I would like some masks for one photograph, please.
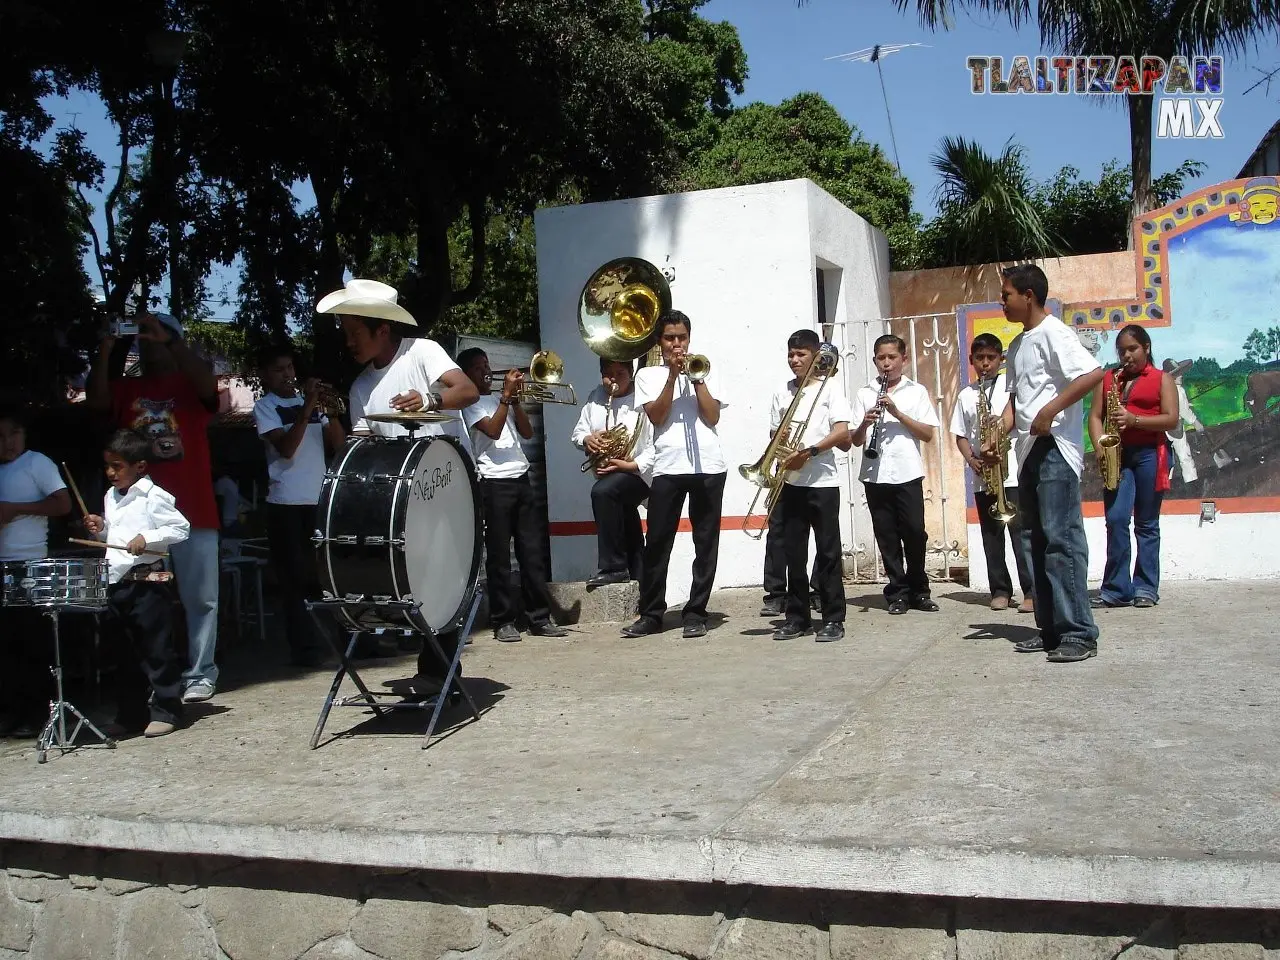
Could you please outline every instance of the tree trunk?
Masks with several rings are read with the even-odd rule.
[[[410,309],[424,334],[428,334],[437,324],[449,304],[452,293],[452,282],[448,243],[449,219],[432,190],[424,188],[420,193],[417,208],[417,243],[416,260],[417,272],[411,293]]]
[[[1155,100],[1151,94],[1126,96],[1131,142],[1131,166],[1133,189],[1128,249],[1134,249],[1136,239],[1134,232],[1133,220],[1153,209],[1156,204],[1151,185],[1153,104]]]
[[[319,261],[314,290],[317,299],[344,286],[344,266],[338,238],[336,211],[338,178],[331,178],[313,171],[310,178],[316,197],[321,232]],[[333,383],[343,383],[345,349],[333,315],[316,313],[312,318],[312,334],[316,372],[321,378]]]

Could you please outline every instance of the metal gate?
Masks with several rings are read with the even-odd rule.
[[[957,326],[954,312],[942,313],[835,322],[825,334],[840,350],[846,394],[851,400],[857,390],[875,380],[874,343],[879,336],[893,332],[907,343],[908,365],[905,373],[929,390],[940,424],[934,443],[922,445],[926,474],[924,481],[925,519],[929,536],[926,563],[931,579],[951,580],[953,561],[961,556],[966,533],[962,517],[966,494],[963,483],[947,476],[947,451],[951,445],[946,384],[957,380]],[[862,461],[861,448],[853,447],[847,459],[848,481],[847,514],[852,556],[846,557],[846,571],[859,581],[873,582],[885,579],[868,511],[864,487],[858,479]],[[958,497],[959,515],[947,504]]]

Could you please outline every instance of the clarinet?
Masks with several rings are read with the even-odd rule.
[[[873,425],[871,435],[865,446],[863,456],[868,459],[877,459],[880,454],[880,436],[884,413],[881,403],[887,395],[887,388],[888,384],[887,375],[882,375],[877,378],[880,385],[876,405],[880,412],[880,416]]]

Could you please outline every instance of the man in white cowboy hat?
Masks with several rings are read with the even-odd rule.
[[[350,388],[349,409],[353,433],[395,437],[409,433],[402,425],[365,420],[367,414],[427,411],[453,414],[457,422],[422,425],[421,434],[456,436],[471,453],[471,447],[460,411],[479,398],[475,387],[438,343],[429,338],[405,336],[409,328],[418,326],[415,319],[398,301],[397,289],[375,280],[351,279],[344,288],[322,297],[315,310],[338,316],[348,350],[357,361],[367,364]]]
[[[344,288],[324,296],[317,305],[317,312],[337,315],[349,351],[357,361],[367,364],[350,388],[349,409],[353,435],[405,436],[409,431],[399,424],[368,421],[368,414],[427,411],[453,414],[455,421],[422,425],[422,434],[455,436],[471,456],[472,449],[460,411],[477,400],[480,392],[438,343],[429,338],[405,336],[417,324],[410,312],[398,304],[398,292],[388,284],[366,279],[351,279]],[[439,679],[446,674],[449,664],[440,662],[429,645],[424,643],[418,659],[418,676]],[[460,639],[456,633],[437,636],[446,656],[452,656]]]

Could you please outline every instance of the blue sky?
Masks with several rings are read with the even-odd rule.
[[[943,136],[965,135],[997,153],[1011,136],[1024,146],[1033,177],[1043,180],[1068,163],[1094,178],[1109,159],[1128,163],[1128,122],[1125,110],[1080,96],[973,96],[969,89],[968,55],[1002,55],[1007,63],[1016,55],[1053,55],[1060,51],[1041,49],[1034,27],[1017,32],[1002,20],[961,13],[954,30],[933,34],[920,27],[912,15],[899,14],[891,0],[813,0],[798,10],[792,0],[714,0],[701,11],[707,18],[734,22],[747,52],[750,74],[740,103],[760,101],[775,103],[808,89],[822,94],[869,139],[893,154],[877,72],[873,64],[828,61],[824,58],[876,44],[923,42],[928,48],[909,48],[886,58],[882,64],[902,172],[913,183],[915,208],[927,217],[933,214],[937,178],[929,161]],[[1155,175],[1173,168],[1187,158],[1206,162],[1206,173],[1193,187],[1233,178],[1267,130],[1280,116],[1280,76],[1271,87],[1244,94],[1264,70],[1280,66],[1280,44],[1272,37],[1243,60],[1228,60],[1224,70],[1224,104],[1219,115],[1225,136],[1220,140],[1156,140],[1152,167]],[[89,144],[109,165],[116,153],[115,134],[96,99],[76,94],[50,104],[60,127],[74,122],[86,132]],[[211,295],[234,292],[234,272],[223,270],[210,280]],[[211,304],[215,317],[229,318],[232,308]],[[97,280],[97,269],[89,263],[91,277]]]
[[[1158,338],[1157,355],[1178,358],[1214,357],[1222,367],[1244,357],[1243,344],[1250,331],[1280,325],[1279,311],[1274,309],[1276,284],[1280,279],[1280,220],[1265,225],[1232,223],[1223,218],[1177,237],[1169,245],[1169,293],[1173,308],[1171,327],[1153,331],[1153,338]],[[1255,308],[1241,311],[1240,304],[1251,304]]]

